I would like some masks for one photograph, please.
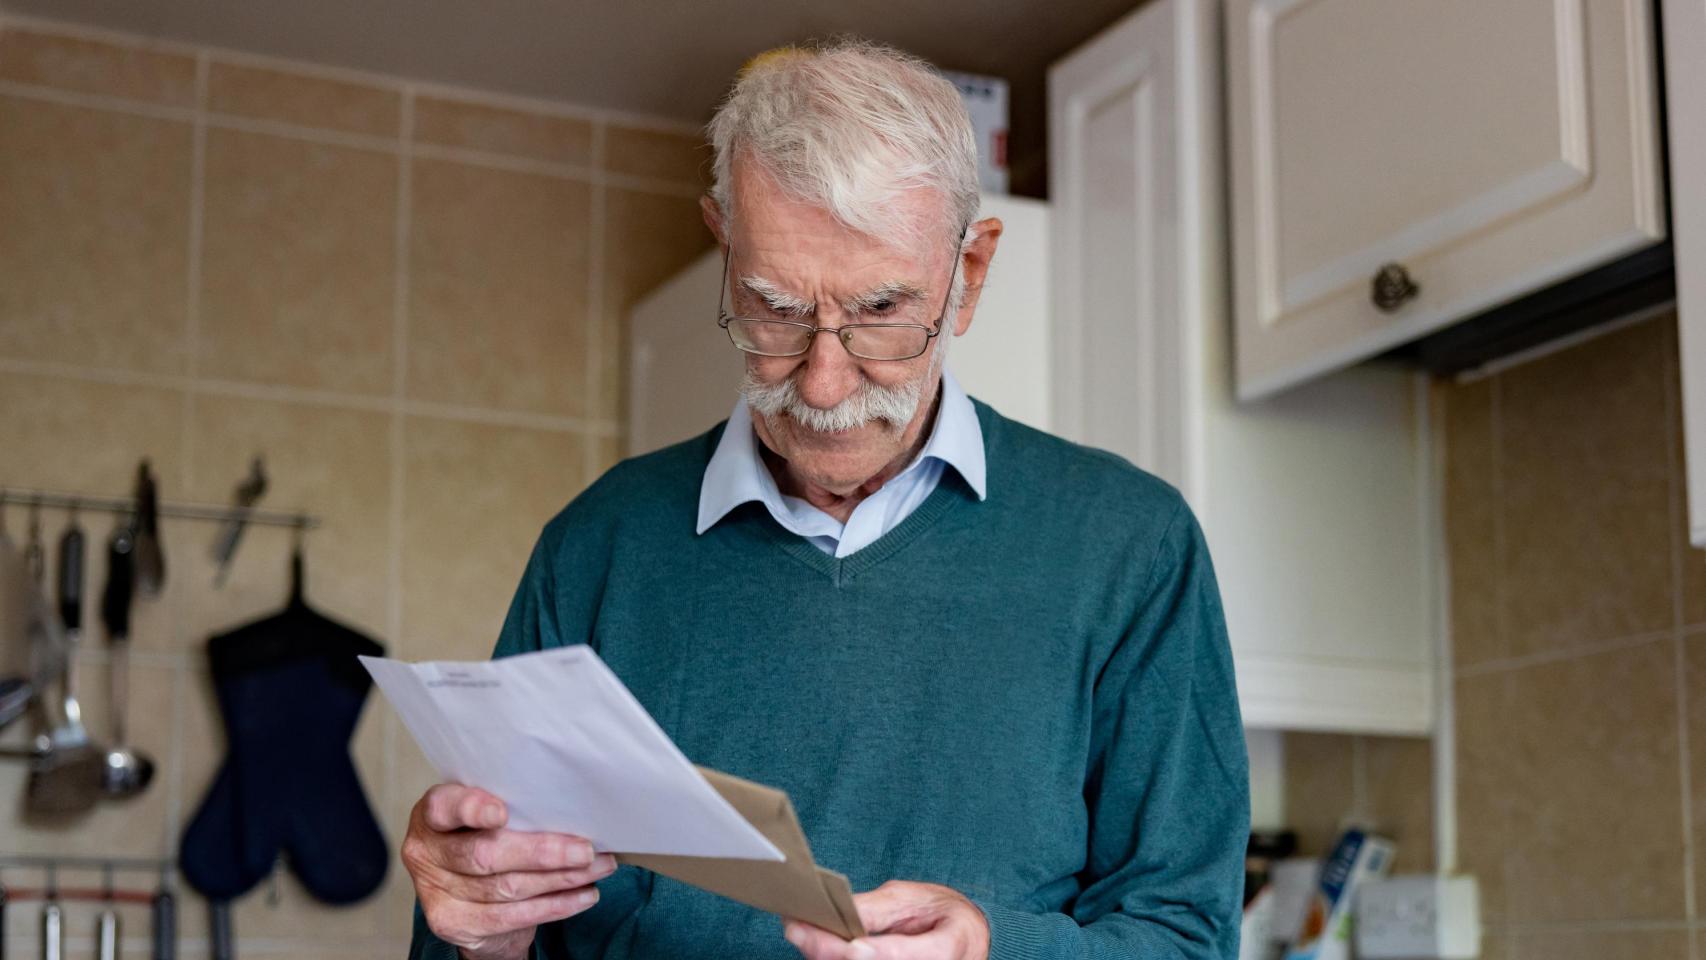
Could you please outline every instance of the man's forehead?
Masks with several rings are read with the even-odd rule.
[[[755,247],[767,234],[785,234],[789,245],[801,245],[801,241],[832,246],[838,250],[877,250],[897,258],[928,264],[935,258],[935,244],[929,241],[942,233],[946,215],[945,199],[937,191],[925,188],[902,191],[882,200],[883,207],[892,213],[896,225],[891,234],[876,236],[853,228],[825,206],[795,197],[782,188],[763,166],[737,157],[733,165],[729,195],[732,238],[737,246]]]

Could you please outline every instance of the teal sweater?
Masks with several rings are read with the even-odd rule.
[[[963,892],[987,914],[993,958],[1235,958],[1248,827],[1247,763],[1224,621],[1208,553],[1192,513],[1172,488],[1113,455],[1073,445],[1006,419],[978,403],[988,466],[987,499],[980,503],[951,469],[917,510],[875,543],[839,561],[784,530],[757,503],[738,508],[702,536],[693,533],[700,479],[721,430],[614,467],[548,524],[534,551],[498,641],[496,656],[576,643],[590,643],[691,760],[789,792],[818,862],[848,875],[856,892],[895,878],[944,884]],[[626,867],[600,883],[602,898],[591,912],[540,929],[533,954],[541,960],[798,958],[775,917],[647,871]],[[413,958],[455,957],[427,931],[417,912]]]

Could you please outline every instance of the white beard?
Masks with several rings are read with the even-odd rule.
[[[866,379],[852,394],[833,407],[825,409],[810,406],[799,396],[794,379],[790,377],[775,383],[763,383],[748,372],[742,382],[741,393],[753,413],[769,418],[784,413],[808,430],[821,433],[837,433],[852,430],[873,422],[881,422],[893,432],[903,431],[916,413],[921,396],[924,377],[896,387],[882,387]]]
[[[835,433],[852,430],[874,422],[883,424],[892,432],[901,433],[916,415],[925,383],[944,367],[947,351],[947,342],[952,333],[938,337],[929,371],[911,381],[895,387],[883,387],[867,379],[851,394],[832,408],[815,408],[800,398],[793,376],[774,383],[764,383],[747,370],[742,380],[741,395],[753,413],[768,418],[784,413],[810,432]]]

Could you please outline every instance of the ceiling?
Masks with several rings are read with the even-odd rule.
[[[0,0],[0,10],[115,29],[136,34],[696,122],[705,121],[739,65],[758,51],[793,41],[848,32],[897,45],[949,69],[1004,77],[1011,85],[1009,150],[1014,192],[1041,195],[1045,189],[1045,80],[1046,66],[1131,9],[1142,0],[932,0],[632,0],[628,2],[554,0]]]

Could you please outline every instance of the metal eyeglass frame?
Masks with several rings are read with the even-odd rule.
[[[729,285],[729,270],[732,257],[732,242],[725,247],[723,275],[719,292],[718,324],[728,335],[732,344],[743,352],[758,356],[784,358],[802,356],[809,352],[818,332],[832,332],[851,357],[872,362],[900,362],[917,358],[929,350],[930,344],[944,329],[952,295],[952,290],[963,253],[964,240],[966,231],[962,230],[955,252],[942,307],[934,329],[922,324],[897,323],[845,324],[838,327],[820,326],[798,321],[729,315],[724,308]],[[925,343],[916,353],[903,357],[871,358],[855,353],[849,341],[850,335],[842,336],[842,330],[849,328],[914,328],[926,331]],[[779,324],[804,329],[807,333],[805,344],[798,352],[784,354],[763,353],[745,348],[735,338],[729,326],[735,320],[757,323]]]

